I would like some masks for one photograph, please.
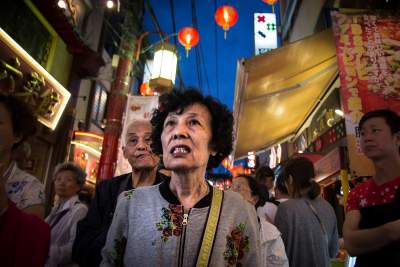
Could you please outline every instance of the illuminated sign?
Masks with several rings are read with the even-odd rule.
[[[273,49],[278,47],[277,29],[276,16],[274,13],[254,13],[254,26],[255,48],[255,56],[269,51]]]
[[[46,126],[54,130],[64,110],[71,95],[57,80],[53,77],[20,46],[0,27],[0,69],[1,73],[0,81],[8,82],[8,84],[6,92],[21,98],[33,107],[38,116],[38,120]],[[11,59],[14,63],[9,63]]]

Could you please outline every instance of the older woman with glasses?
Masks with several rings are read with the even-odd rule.
[[[257,219],[254,208],[234,192],[224,192],[210,186],[206,180],[206,169],[215,167],[232,152],[233,134],[233,118],[231,112],[224,106],[211,97],[205,97],[196,90],[175,91],[161,96],[159,109],[154,112],[151,122],[153,126],[152,145],[155,153],[160,154],[166,169],[171,170],[171,178],[158,185],[125,192],[120,197],[103,253],[102,266],[114,266],[119,265],[134,266],[258,266],[259,251]]]

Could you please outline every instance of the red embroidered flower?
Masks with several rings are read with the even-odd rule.
[[[173,235],[176,236],[180,236],[182,232],[183,214],[182,206],[180,205],[174,205],[170,204],[167,208],[162,208],[162,213],[161,220],[160,222],[156,224],[157,230],[162,232],[162,234],[161,239],[165,242],[167,241],[169,237]]]
[[[231,235],[226,237],[227,241],[226,245],[226,249],[224,253],[224,259],[228,262],[228,266],[241,266],[240,260],[244,257],[244,252],[248,252],[249,250],[249,237],[244,235],[245,225],[246,224],[240,223],[235,229],[231,231]]]

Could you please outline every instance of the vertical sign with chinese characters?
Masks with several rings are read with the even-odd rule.
[[[254,26],[255,48],[255,56],[269,51],[273,49],[278,47],[277,28],[277,21],[275,13],[254,13]]]
[[[364,113],[374,109],[389,108],[400,113],[400,18],[370,14],[348,14],[334,11],[332,15],[341,84],[341,95],[345,116],[351,174],[359,176],[373,175],[373,169],[371,164],[362,153],[360,149],[357,126],[360,119]]]

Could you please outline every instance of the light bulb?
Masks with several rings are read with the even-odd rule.
[[[59,8],[64,9],[66,8],[66,4],[64,0],[59,0],[57,4]]]
[[[112,0],[108,0],[106,3],[107,8],[112,9],[114,6],[114,2]]]

